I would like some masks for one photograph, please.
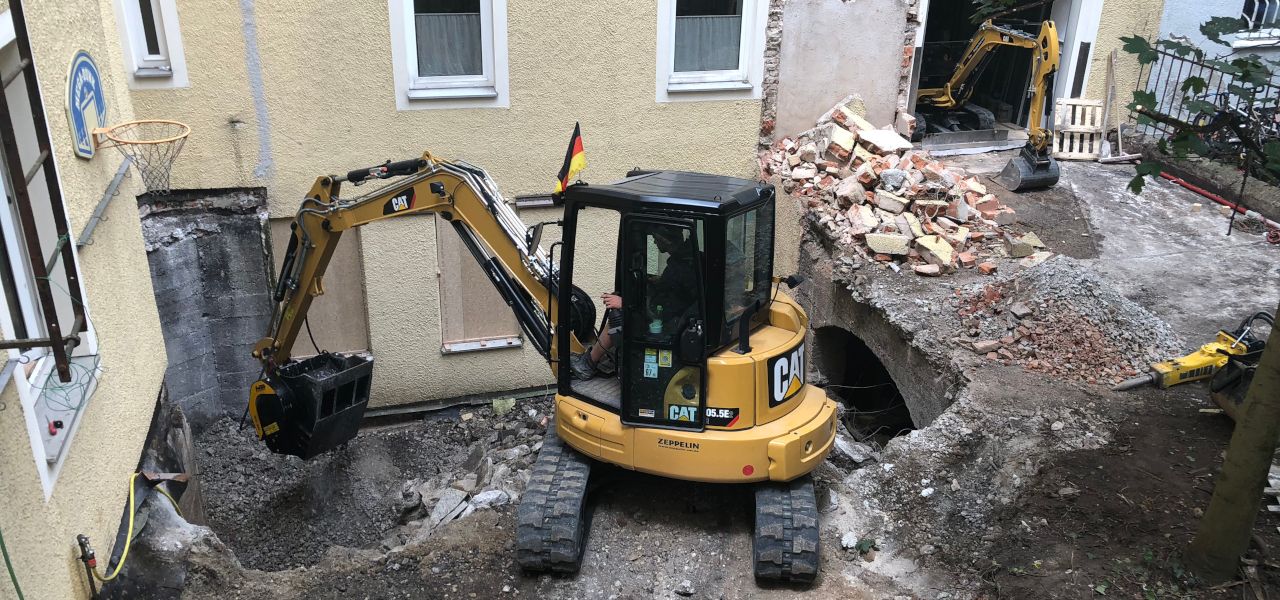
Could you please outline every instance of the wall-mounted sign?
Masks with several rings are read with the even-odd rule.
[[[68,77],[67,110],[76,155],[82,158],[90,159],[96,154],[92,130],[106,126],[106,101],[97,65],[86,51],[82,50],[77,52],[72,60]]]

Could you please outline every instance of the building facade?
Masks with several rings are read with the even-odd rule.
[[[195,7],[158,0],[156,31],[171,32],[163,41],[169,77],[127,73],[138,115],[188,122],[194,130],[172,174],[175,189],[265,187],[277,249],[300,200],[317,176],[420,155],[425,150],[485,167],[529,223],[556,219],[556,210],[545,206],[574,123],[581,123],[589,165],[582,179],[611,182],[633,167],[687,169],[751,177],[761,109],[767,1],[679,3],[669,0],[605,5],[559,2],[392,0],[357,6],[347,3],[211,2]],[[542,385],[552,381],[545,361],[520,338],[514,319],[449,231],[427,216],[373,223],[345,239],[326,280],[327,294],[316,301],[311,323],[319,346],[329,350],[373,350],[376,360],[371,406],[400,405]],[[121,45],[146,45],[146,26],[129,30],[127,21]],[[602,228],[593,238],[610,257],[616,235]],[[613,264],[602,255],[601,270]]]
[[[130,474],[135,470],[161,386],[166,359],[134,197],[142,190],[135,173],[121,178],[114,200],[104,204],[123,159],[114,149],[98,148],[91,159],[78,156],[75,118],[86,117],[91,125],[100,109],[105,122],[121,122],[135,118],[110,6],[97,0],[35,1],[22,3],[37,79],[18,74],[20,61],[12,8],[6,2],[0,9],[0,79],[10,81],[4,90],[22,172],[15,172],[6,153],[2,184],[10,201],[0,216],[4,255],[1,268],[7,309],[0,320],[5,340],[41,338],[49,334],[38,291],[44,283],[33,274],[34,263],[60,254],[52,207],[63,206],[76,265],[70,278],[59,257],[48,270],[47,284],[63,334],[71,332],[71,293],[77,290],[88,324],[69,362],[70,381],[60,381],[49,348],[8,349],[0,401],[0,528],[18,584],[27,598],[85,598],[89,592],[82,564],[75,558],[76,536],[84,533],[105,547],[115,537]],[[40,161],[33,109],[25,91],[32,86],[38,90],[62,194],[51,194],[41,170],[32,170]],[[29,191],[36,232],[22,227],[14,189],[33,172]],[[88,84],[70,69],[82,51],[95,62],[101,81]],[[0,599],[17,597],[6,573],[0,576]],[[33,261],[25,249],[37,237],[42,256]],[[82,247],[75,241],[87,233]]]

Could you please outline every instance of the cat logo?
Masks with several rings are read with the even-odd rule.
[[[803,387],[805,374],[804,347],[803,342],[790,351],[771,359],[768,364],[769,374],[769,404],[770,408],[776,407],[797,395]]]
[[[698,406],[691,406],[671,405],[668,409],[668,419],[674,421],[680,421],[691,422],[696,419],[697,411]]]
[[[404,211],[413,207],[414,203],[414,188],[409,189],[389,199],[384,206],[382,215],[388,215]]]

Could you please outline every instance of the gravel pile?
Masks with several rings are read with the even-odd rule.
[[[966,336],[960,339],[978,353],[1007,365],[1019,365],[1030,370],[1094,384],[1113,384],[1147,370],[1152,363],[1184,352],[1184,344],[1166,323],[1142,307],[1124,297],[1085,266],[1070,258],[1059,256],[1031,269],[1026,269],[987,285],[975,285],[959,290],[957,314],[961,317]]]

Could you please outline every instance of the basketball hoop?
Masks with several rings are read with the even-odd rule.
[[[104,129],[95,129],[93,133],[98,147],[114,147],[131,160],[141,175],[147,191],[156,194],[167,194],[170,190],[170,172],[172,164],[181,150],[191,130],[189,126],[180,122],[168,120],[135,120]]]

